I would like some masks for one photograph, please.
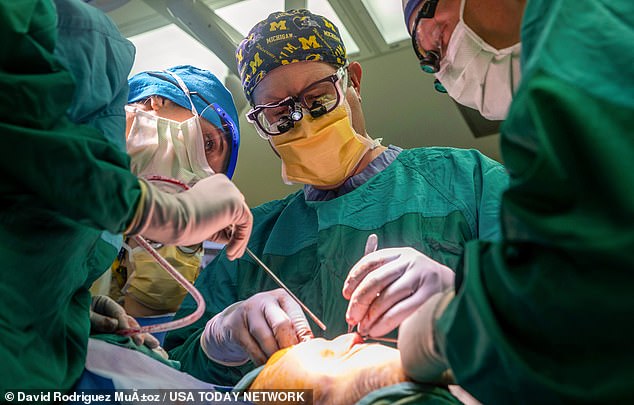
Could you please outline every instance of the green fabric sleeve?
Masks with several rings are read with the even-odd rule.
[[[631,383],[634,379],[634,353],[630,348],[634,330],[629,320],[634,310],[631,289],[634,278],[634,172],[634,108],[599,97],[542,69],[535,69],[527,76],[515,99],[503,135],[503,153],[513,179],[503,201],[504,244],[472,242],[467,245],[465,261],[465,281],[458,295],[439,323],[439,340],[459,384],[484,403],[630,403],[634,398]],[[629,78],[634,80],[629,65]]]
[[[460,211],[466,218],[473,237],[485,240],[499,240],[501,235],[499,217],[502,192],[508,187],[508,175],[504,167],[499,163],[487,157],[477,150],[470,150],[451,148],[440,148],[436,147],[404,151],[397,159],[412,171],[420,173],[424,179],[419,185],[421,196],[427,199],[439,199],[434,203],[439,214],[448,215],[448,206]],[[410,206],[413,199],[410,195],[408,202]]]
[[[17,2],[3,2],[0,6],[0,88],[0,129],[4,135],[4,144],[0,151],[0,171],[3,177],[0,192],[13,197],[16,206],[23,198],[37,198],[50,209],[80,223],[115,233],[123,231],[132,218],[140,196],[139,180],[129,171],[129,157],[114,146],[96,129],[71,123],[66,114],[71,103],[75,87],[72,75],[63,68],[54,54],[56,35],[56,19],[50,2],[33,0]]]
[[[478,231],[478,240],[498,241],[501,237],[500,220],[501,199],[502,193],[508,186],[508,175],[504,167],[483,156],[482,157],[483,161],[481,167],[481,172],[474,178],[476,193],[480,198],[477,205]]]
[[[3,270],[0,274],[0,305],[7,310],[0,311],[0,355],[3,364],[0,368],[0,389],[71,389],[84,369],[89,332],[90,284],[109,267],[117,252],[114,241],[99,238],[104,229],[119,233],[132,216],[139,195],[138,182],[128,169],[128,159],[125,153],[110,145],[99,129],[104,130],[110,121],[103,115],[85,120],[98,129],[73,124],[69,120],[83,118],[69,112],[75,101],[85,111],[94,111],[92,100],[107,104],[109,98],[122,109],[124,104],[120,94],[127,74],[108,77],[117,95],[97,86],[90,89],[96,95],[77,98],[75,80],[83,80],[75,73],[83,71],[79,64],[69,63],[70,71],[66,70],[55,52],[62,48],[77,51],[81,42],[87,64],[98,74],[106,74],[97,67],[99,58],[112,71],[131,66],[131,54],[128,59],[107,60],[102,53],[107,31],[117,34],[115,26],[94,8],[80,1],[67,0],[0,1],[0,128],[3,144],[0,148],[0,254]],[[76,14],[75,27],[82,27],[81,38],[67,37],[56,12],[67,14],[53,5],[66,4],[86,13]]]
[[[409,382],[401,383],[381,388],[370,393],[361,399],[356,405],[440,405],[461,404],[461,402],[449,392],[447,388],[433,385]]]
[[[180,363],[171,359],[166,359],[156,352],[145,345],[144,344],[138,345],[133,341],[131,337],[123,336],[115,334],[92,334],[90,337],[94,339],[100,340],[117,346],[140,352],[164,364],[177,370],[180,370]]]
[[[634,189],[623,185],[634,184],[634,139],[631,135],[633,109],[594,99],[588,94],[540,72],[535,75],[515,103],[525,103],[528,121],[523,121],[520,129],[531,125],[541,145],[537,156],[522,150],[519,143],[506,143],[507,151],[529,168],[513,182],[503,201],[506,243],[495,245],[480,242],[467,244],[465,264],[465,281],[457,298],[440,325],[445,335],[443,345],[458,382],[485,404],[519,400],[527,403],[568,401],[617,403],[632,398],[631,382],[634,378],[634,353],[629,349],[634,329],[627,321],[634,311],[630,287],[634,281]],[[602,115],[610,120],[598,120]]]
[[[446,354],[458,383],[483,403],[631,403],[634,399],[634,353],[631,349],[634,328],[628,320],[634,312],[631,287],[634,282],[634,126],[634,41],[634,4],[630,1],[528,1],[524,22],[523,45],[526,58],[523,79],[502,132],[502,150],[512,181],[502,201],[503,243],[469,242],[466,247],[464,284],[438,324],[438,343]],[[597,50],[604,52],[597,70],[591,68]]]

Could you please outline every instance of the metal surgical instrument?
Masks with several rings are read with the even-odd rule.
[[[301,307],[313,320],[321,329],[325,331],[327,329],[325,324],[298,298],[272,271],[268,266],[266,266],[247,246],[246,250],[247,254],[274,280],[276,284],[286,291]]]
[[[370,234],[367,239],[364,251],[364,257],[371,253],[376,251],[378,246],[378,238],[376,234]],[[359,326],[357,325],[348,325],[348,333],[351,333],[355,327]]]
[[[348,334],[354,331],[361,336],[364,341],[371,340],[375,341],[393,343],[397,343],[397,338],[379,337],[373,337],[360,335],[358,331],[359,330],[355,331],[356,327],[358,330],[358,325],[348,325]],[[376,234],[371,234],[367,239],[364,252],[364,256],[376,251],[378,246],[378,238]]]

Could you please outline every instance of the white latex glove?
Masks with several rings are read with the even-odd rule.
[[[96,333],[112,333],[118,330],[139,327],[138,322],[126,313],[124,308],[108,296],[98,295],[92,297],[90,313],[91,332]],[[152,349],[159,348],[159,342],[153,335],[146,333],[140,334],[132,335],[133,340],[138,346],[143,344]]]
[[[250,359],[257,365],[264,364],[271,355],[281,349],[298,343],[313,337],[309,324],[300,306],[282,288],[270,291],[261,292],[245,300],[233,304],[217,315],[208,322],[201,337],[201,346],[203,350],[210,359],[218,363],[230,366],[242,365]]]
[[[134,218],[125,233],[131,235],[140,234],[148,239],[166,244],[186,246],[210,240],[220,243],[227,242],[226,251],[228,259],[233,260],[243,255],[251,232],[253,219],[243,196],[234,184],[223,174],[216,174],[199,181],[190,189],[181,193],[172,194],[161,191],[141,178],[142,198]]]
[[[454,291],[450,291],[435,294],[400,325],[398,340],[398,348],[401,354],[401,360],[404,372],[411,380],[427,383],[439,383],[448,384],[453,383],[453,376],[449,370],[448,363],[442,351],[437,346],[435,336],[435,327],[436,323],[454,296]]]
[[[454,285],[454,272],[446,266],[438,263],[411,247],[381,249],[365,256],[354,265],[344,283],[343,296],[350,301],[346,314],[346,320],[349,325],[358,325],[358,332],[363,336],[379,337],[388,333],[400,325],[403,320],[412,313],[432,295],[446,290]]]

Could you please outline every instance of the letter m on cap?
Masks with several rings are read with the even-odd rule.
[[[257,52],[254,56],[252,61],[248,63],[251,68],[251,72],[254,73],[255,73],[257,69],[263,62],[259,55],[259,52]]]
[[[287,30],[286,26],[286,22],[287,21],[283,20],[279,22],[276,22],[274,21],[270,23],[270,31],[283,30]]]
[[[336,32],[334,25],[324,18],[322,18],[324,25],[324,26],[328,28],[334,32]]]
[[[320,48],[321,46],[317,41],[315,35],[311,35],[311,36],[307,38],[301,37],[298,38],[302,46],[302,49],[305,50],[312,48]]]

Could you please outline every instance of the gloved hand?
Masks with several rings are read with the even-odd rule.
[[[125,233],[132,236],[138,234],[157,242],[175,245],[192,245],[208,239],[222,243],[226,241],[228,234],[227,228],[232,228],[226,249],[227,256],[231,261],[243,255],[251,232],[253,219],[250,211],[244,200],[243,196],[233,183],[223,174],[216,174],[199,181],[190,189],[181,193],[171,194],[161,191],[141,178],[142,197],[135,216]]]
[[[231,239],[233,232],[233,231],[232,227],[228,227],[216,233],[209,238],[207,240],[215,242],[220,244],[224,244],[228,243]]]
[[[365,256],[354,265],[344,283],[343,296],[350,300],[345,319],[349,325],[358,325],[358,331],[363,336],[383,336],[399,326],[401,322],[427,300],[433,294],[447,290],[454,286],[454,272],[446,266],[438,263],[412,248],[390,248],[378,250]]]
[[[122,329],[127,329],[133,327],[139,327],[138,322],[126,313],[125,309],[108,296],[98,295],[92,297],[90,313],[91,333],[112,333]],[[150,334],[145,333],[141,334],[132,335],[133,341],[138,345],[144,344],[151,349],[155,349],[159,347],[159,341]]]
[[[401,354],[401,362],[405,373],[411,380],[427,383],[436,383],[449,384],[454,383],[453,375],[449,369],[447,360],[442,350],[437,344],[436,333],[436,323],[454,296],[454,290],[435,294],[402,323],[399,330],[398,343],[398,348]]]
[[[293,345],[313,337],[309,324],[301,308],[283,288],[270,291],[261,292],[245,300],[233,304],[217,315],[208,322],[201,337],[201,346],[203,350],[210,359],[223,365],[234,366],[244,364],[250,358],[256,366],[264,364],[271,355],[280,349]]]

